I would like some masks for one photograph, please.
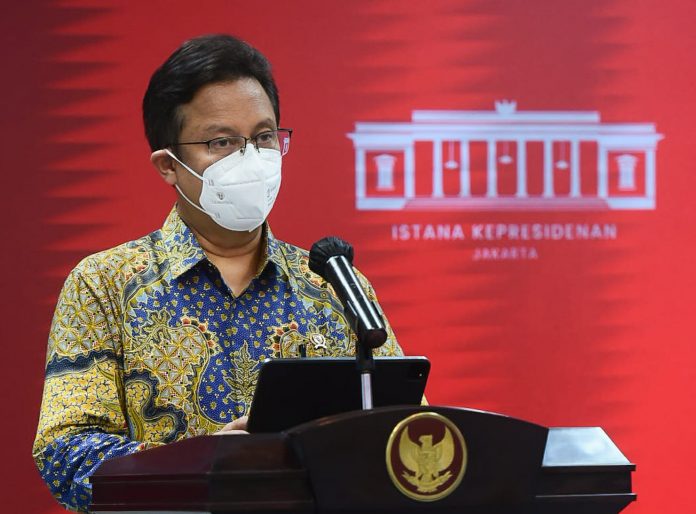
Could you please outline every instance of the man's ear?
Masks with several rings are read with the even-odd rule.
[[[151,162],[157,170],[159,174],[168,185],[173,186],[177,183],[177,175],[175,170],[176,162],[164,149],[155,151],[151,155]]]

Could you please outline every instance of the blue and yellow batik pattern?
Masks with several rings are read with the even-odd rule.
[[[39,471],[59,501],[73,510],[86,510],[92,494],[88,478],[103,460],[185,438],[214,432],[249,411],[261,360],[268,358],[298,356],[302,345],[308,356],[341,356],[354,354],[354,337],[349,331],[343,309],[328,283],[308,269],[308,252],[278,240],[264,227],[265,258],[247,290],[235,298],[174,208],[162,228],[145,237],[86,258],[69,274],[58,301],[49,338],[43,401],[33,452]],[[402,355],[390,327],[388,342],[376,352],[381,355]],[[376,300],[371,285],[359,274],[370,297]]]

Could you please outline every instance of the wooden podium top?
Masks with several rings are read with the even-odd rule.
[[[617,513],[636,498],[631,489],[632,465],[600,428],[548,428],[496,414],[464,408],[426,407],[392,407],[346,413],[313,421],[280,433],[239,436],[201,436],[104,462],[91,479],[93,490],[92,511],[108,513],[127,512],[265,513],[276,512],[323,513],[451,512],[484,513]]]

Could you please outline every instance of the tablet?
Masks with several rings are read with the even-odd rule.
[[[354,357],[340,358],[314,358],[270,359],[262,363],[249,415],[248,432],[278,432],[318,418],[362,408],[361,380]],[[421,403],[431,363],[424,357],[376,357],[372,379],[373,407],[400,405],[417,405]]]

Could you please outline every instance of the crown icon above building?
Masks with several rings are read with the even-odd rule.
[[[496,112],[501,115],[509,115],[515,113],[517,106],[517,102],[513,100],[508,100],[504,99],[502,100],[498,100],[494,102]]]

